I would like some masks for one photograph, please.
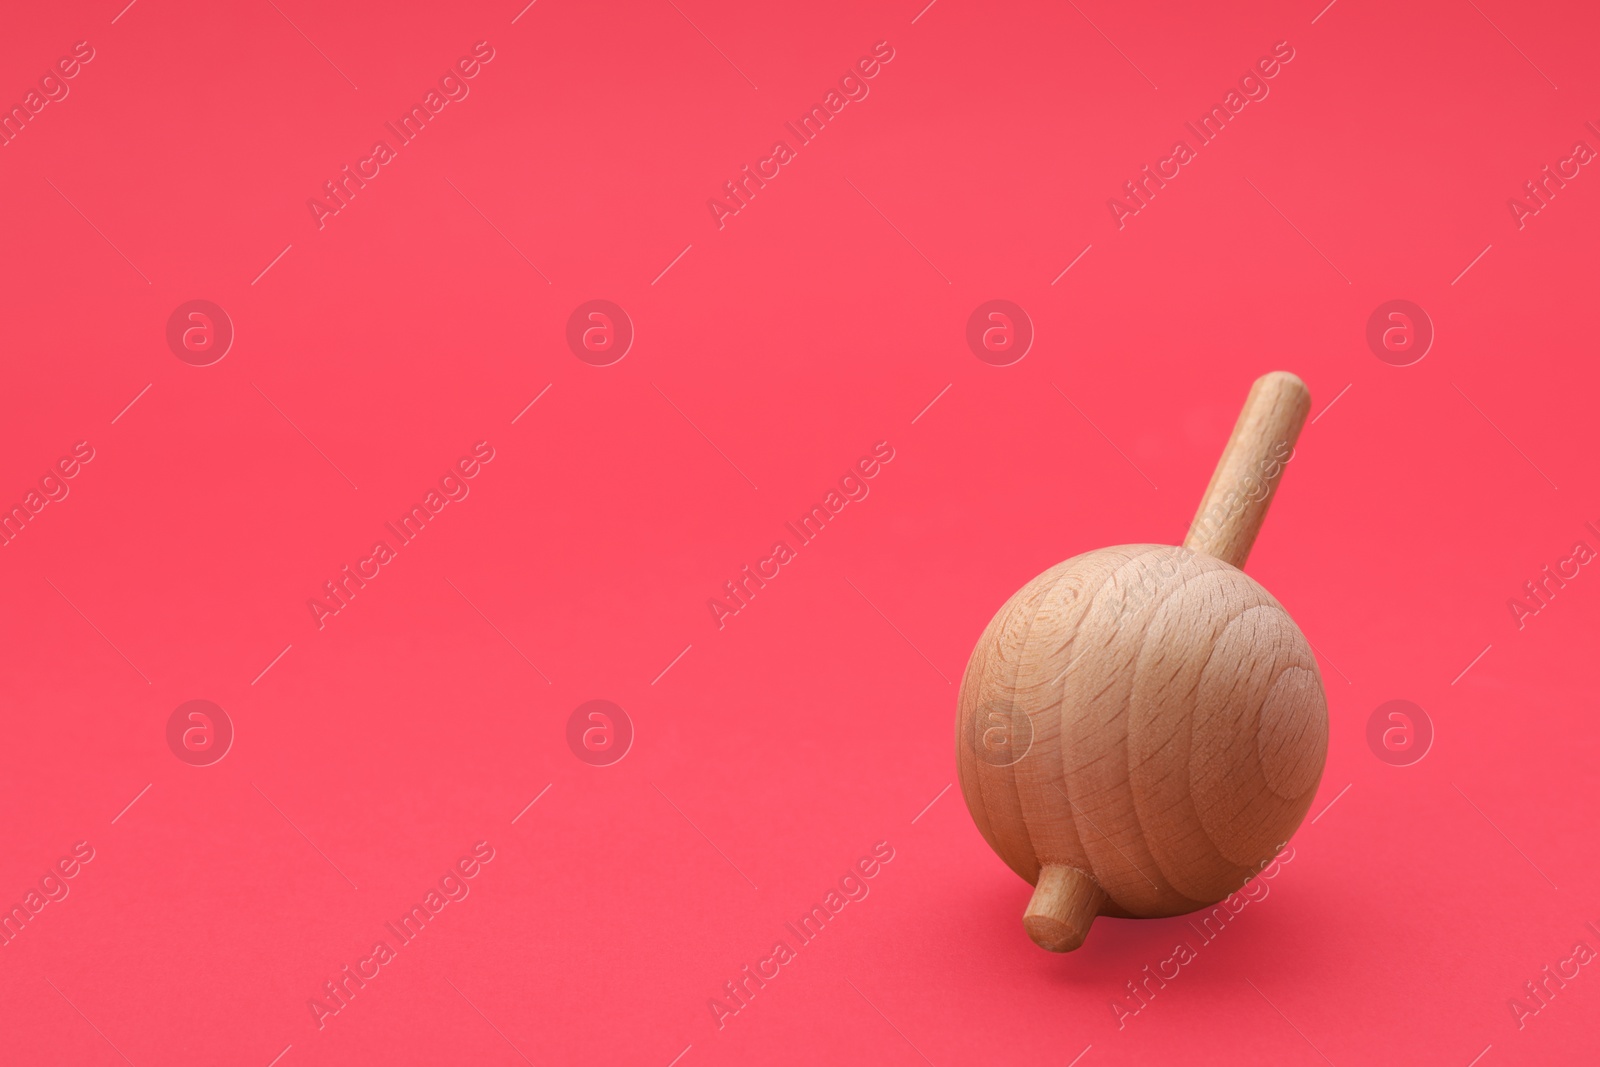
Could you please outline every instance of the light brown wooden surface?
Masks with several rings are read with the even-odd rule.
[[[1274,855],[1303,819],[1320,779],[1327,745],[1327,714],[1321,679],[1309,644],[1277,601],[1253,579],[1220,558],[1182,546],[1129,545],[1091,551],[1057,565],[1027,584],[1001,608],[977,642],[962,681],[957,722],[958,766],[963,795],[981,833],[1004,861],[1036,888],[1024,924],[1034,941],[1057,952],[1078,947],[1094,914],[1149,917],[1180,914],[1216,902],[1239,888]],[[1258,381],[1218,471],[1257,462],[1278,440],[1292,444],[1309,399],[1297,379],[1285,374]],[[1221,517],[1219,551],[1247,552],[1282,466],[1260,499]]]
[[[1035,891],[1024,914],[1024,925],[1030,937],[1037,943],[1053,951],[1063,952],[1073,950],[1081,945],[1095,916],[1106,901],[1106,894],[1085,872],[1063,865],[1047,865],[1041,869]]]
[[[1261,526],[1310,407],[1310,392],[1297,376],[1284,372],[1273,372],[1259,378],[1252,387],[1183,545],[1242,568]]]

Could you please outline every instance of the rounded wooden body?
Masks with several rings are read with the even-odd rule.
[[[1319,783],[1327,747],[1327,705],[1313,652],[1292,619],[1266,590],[1236,567],[1201,552],[1175,546],[1133,545],[1091,551],[1054,566],[1015,594],[989,623],[972,655],[961,684],[957,725],[958,773],[967,805],[985,840],[1016,873],[1037,887],[1024,922],[1035,941],[1058,952],[1078,947],[1095,914],[1146,917],[1176,915],[1215,903],[1239,888],[1275,855],[1303,819]]]
[[[1016,593],[985,628],[962,679],[956,728],[959,775],[966,803],[981,833],[1001,858],[1036,888],[1023,918],[1029,936],[1044,948],[1064,952],[1080,946],[1096,914],[1144,917],[1175,915],[1213,904],[1239,888],[1277,853],[1304,817],[1320,780],[1327,747],[1327,710],[1321,679],[1310,645],[1275,599],[1242,571],[1309,411],[1310,393],[1298,377],[1280,370],[1255,380],[1182,546],[1130,545],[1088,552],[1056,565]]]

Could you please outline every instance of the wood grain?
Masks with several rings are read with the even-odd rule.
[[[981,834],[1016,874],[1037,886],[1023,925],[1040,946],[1063,952],[1080,946],[1094,914],[1147,917],[1181,914],[1216,902],[1238,889],[1276,854],[1304,817],[1320,780],[1327,746],[1327,714],[1320,674],[1308,643],[1279,603],[1259,584],[1225,560],[1186,546],[1128,545],[1091,551],[1052,567],[1013,595],[984,629],[962,678],[956,727],[958,769],[963,795]],[[1271,452],[1275,440],[1292,442],[1303,385],[1287,374],[1258,381],[1213,482]],[[1229,517],[1215,543],[1221,551],[1247,552],[1281,472],[1281,464],[1260,497]]]
[[[1227,445],[1217,465],[1183,545],[1242,568],[1258,534],[1312,402],[1309,391],[1299,378],[1287,372],[1272,372],[1254,382]]]

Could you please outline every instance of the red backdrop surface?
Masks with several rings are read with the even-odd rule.
[[[1600,586],[1575,542],[1600,549],[1592,314],[1600,198],[1596,16],[1582,4],[1282,2],[1227,5],[816,3],[777,10],[711,0],[359,5],[114,1],[10,8],[0,44],[3,362],[0,410],[1,595],[0,902],[13,907],[0,954],[0,1025],[8,1064],[781,1063],[1556,1063],[1594,1056],[1600,980],[1584,962],[1600,944],[1594,672]],[[1321,656],[1332,730],[1322,789],[1269,889],[1208,941],[1186,919],[1099,922],[1078,953],[1041,953],[1019,925],[1029,890],[982,842],[952,785],[955,688],[976,635],[1007,595],[1052,563],[1105,544],[1180,540],[1252,378],[1282,367],[1308,381],[1314,412],[1248,569],[1287,606]],[[994,298],[1020,306],[1034,336],[1020,361],[980,360],[965,338],[973,309]],[[811,544],[785,529],[876,447],[893,455]],[[1395,698],[1417,704],[1432,744],[1416,763],[1367,742],[1374,709]],[[809,945],[786,928],[875,849],[891,857]],[[1367,343],[1368,318],[1397,298],[1432,344],[1416,363]],[[615,703],[609,766],[569,739],[569,718],[590,699]],[[619,361],[623,317],[571,347],[568,320],[591,299],[620,307],[633,336]],[[709,607],[746,565],[780,569],[732,615]],[[416,504],[429,519],[412,543],[389,529]],[[388,927],[419,903],[428,922],[411,942]],[[829,121],[810,142],[790,128],[816,104]],[[1191,128],[1217,104],[1228,122],[1208,144]],[[777,976],[729,1000],[745,966]]]

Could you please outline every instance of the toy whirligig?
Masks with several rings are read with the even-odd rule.
[[[1090,551],[1052,567],[1012,596],[983,631],[961,682],[957,723],[957,753],[962,790],[977,827],[996,853],[1035,889],[1023,917],[1027,934],[1046,950],[1067,951],[1080,947],[1095,916],[1158,917],[1182,914],[1220,901],[1268,864],[1304,818],[1320,780],[1327,748],[1327,710],[1321,677],[1308,641],[1279,603],[1242,570],[1309,409],[1310,393],[1296,376],[1277,371],[1256,380],[1182,546],[1128,545]]]

